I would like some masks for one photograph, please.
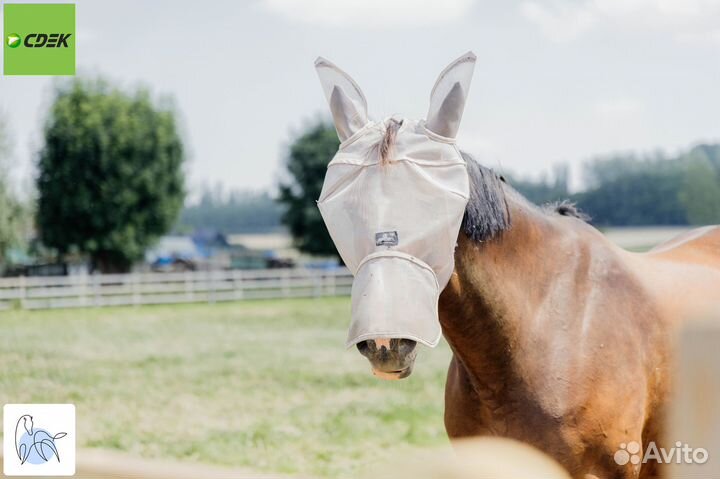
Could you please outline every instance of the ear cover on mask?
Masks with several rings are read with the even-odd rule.
[[[345,141],[368,123],[367,102],[364,95],[355,81],[348,75],[336,66],[321,56],[315,62],[315,67],[332,114],[334,123],[340,140]]]
[[[430,131],[440,136],[448,138],[455,138],[458,132],[469,90],[475,66],[476,57],[472,52],[468,52],[453,62],[440,74],[431,93],[430,104],[426,125]]]

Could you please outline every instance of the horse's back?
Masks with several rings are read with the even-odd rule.
[[[720,226],[707,226],[684,233],[656,247],[647,253],[638,256],[641,260],[638,271],[649,290],[653,292],[663,315],[676,325],[688,318],[705,316],[708,312],[720,306]]]
[[[647,254],[650,256],[682,262],[698,263],[708,266],[720,269],[720,226],[716,225],[712,225],[694,229],[674,237],[650,250]]]

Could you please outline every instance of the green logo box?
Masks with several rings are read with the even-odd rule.
[[[75,4],[13,4],[4,3],[4,33],[3,38],[4,60],[4,75],[58,75],[62,76],[75,75],[76,61]]]

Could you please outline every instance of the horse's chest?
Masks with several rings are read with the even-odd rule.
[[[520,438],[525,438],[544,435],[544,431],[554,428],[558,423],[557,418],[548,413],[545,407],[536,400],[531,398],[520,383],[516,384],[500,381],[489,383],[479,383],[471,378],[457,362],[453,361],[449,371],[446,389],[445,421],[448,434],[452,437],[460,437],[480,435],[495,435]]]

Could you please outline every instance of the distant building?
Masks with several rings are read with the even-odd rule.
[[[190,236],[163,236],[154,247],[145,252],[145,261],[150,265],[153,270],[158,271],[190,271],[198,269],[207,261],[208,257],[196,244]]]
[[[191,239],[196,246],[202,253],[206,257],[210,257],[227,250],[231,248],[226,235],[216,230],[210,229],[200,229],[191,235]]]
[[[229,243],[233,249],[233,255],[232,268],[237,269],[278,268],[291,268],[295,266],[300,255],[298,251],[293,247],[291,236],[285,232],[277,232],[275,233],[245,234],[232,234],[227,237]]]
[[[227,236],[228,243],[233,246],[241,246],[251,250],[262,251],[272,251],[275,255],[287,258],[296,259],[300,257],[300,253],[293,245],[292,238],[288,232],[282,232],[254,234],[231,234]]]
[[[249,241],[251,246],[234,242],[223,233],[210,229],[197,230],[192,236],[183,236],[175,235],[162,237],[155,246],[147,251],[145,256],[146,262],[154,271],[170,272],[194,270],[241,269],[285,268],[293,267],[295,263],[293,259],[279,254],[276,250],[267,246],[282,244],[287,246],[288,242],[262,242],[257,239]],[[269,235],[243,235],[243,239],[254,236],[271,236]]]

